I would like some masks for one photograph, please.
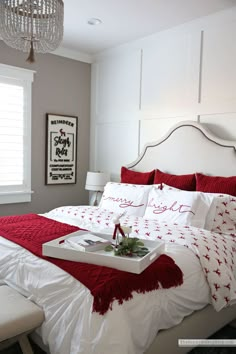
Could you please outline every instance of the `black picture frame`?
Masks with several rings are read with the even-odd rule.
[[[75,184],[77,175],[77,140],[78,120],[78,116],[62,115],[47,113],[46,116],[46,163],[45,184],[48,185]]]

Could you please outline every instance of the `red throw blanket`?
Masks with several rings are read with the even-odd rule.
[[[58,266],[74,277],[86,286],[94,297],[93,310],[101,314],[105,314],[110,309],[112,309],[112,302],[117,299],[119,304],[122,304],[124,300],[128,300],[132,298],[132,292],[143,293],[151,291],[159,288],[159,286],[165,289],[183,284],[183,276],[182,272],[172,259],[166,255],[162,255],[140,274],[135,274],[114,269],[108,267],[89,264],[80,262],[76,262],[48,257],[42,255],[42,244],[75,231],[80,228],[52,220],[45,217],[34,214],[26,214],[28,215],[0,217],[0,235],[7,239],[16,243],[33,253],[33,254],[46,260]]]

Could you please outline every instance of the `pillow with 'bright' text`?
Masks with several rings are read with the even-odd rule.
[[[171,190],[165,189],[161,190],[153,186],[149,194],[147,207],[143,218],[150,219],[155,219],[161,222],[167,222],[193,226],[196,227],[203,228],[205,224],[205,220],[210,206],[211,206],[214,197],[198,192],[193,192],[178,190]]]

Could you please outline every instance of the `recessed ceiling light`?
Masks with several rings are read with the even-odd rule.
[[[102,21],[100,19],[96,18],[91,18],[89,19],[88,19],[87,23],[90,25],[98,25],[102,23]]]

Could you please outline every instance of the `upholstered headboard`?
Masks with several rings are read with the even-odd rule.
[[[231,176],[236,176],[236,142],[223,140],[213,134],[202,124],[192,121],[185,121],[179,123],[169,130],[167,134],[160,140],[146,144],[141,155],[133,162],[126,167],[139,171],[149,171],[153,169],[159,169],[165,172],[176,174],[185,174],[199,172],[210,175]]]

